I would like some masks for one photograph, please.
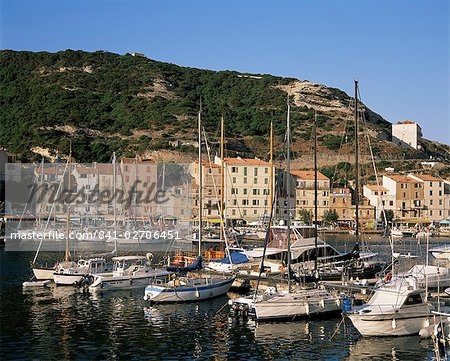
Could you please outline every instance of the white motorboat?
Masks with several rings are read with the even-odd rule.
[[[89,287],[89,291],[96,292],[96,291],[117,290],[140,288],[144,288],[153,278],[165,277],[170,273],[165,270],[157,269],[148,264],[149,259],[145,256],[122,256],[120,257],[113,257],[113,269],[112,273],[94,274],[94,282]]]
[[[445,244],[442,246],[440,246],[429,249],[429,252],[437,259],[443,259],[450,260],[450,245]]]
[[[82,259],[77,262],[69,261],[62,262],[58,264],[54,273],[53,274],[53,279],[56,285],[61,286],[61,285],[72,286],[81,284],[82,280],[88,276],[106,272],[111,270],[104,258],[91,258],[93,259],[84,260]]]
[[[150,284],[145,288],[144,299],[153,302],[185,302],[209,299],[220,296],[228,292],[231,286],[234,281],[235,277],[216,277],[202,276],[194,277],[177,277],[168,281],[159,280],[157,279]]]
[[[425,301],[425,290],[417,288],[417,282],[412,278],[406,278],[401,282],[395,282],[378,288],[368,302],[347,314],[353,324],[363,336],[400,336],[418,334],[421,329],[429,325],[428,317],[431,311],[430,305]]]

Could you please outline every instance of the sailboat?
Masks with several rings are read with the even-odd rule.
[[[292,261],[291,238],[290,192],[290,113],[290,105],[288,101],[287,120],[287,176],[286,180],[287,196],[287,205],[288,209],[287,216],[287,290],[279,290],[274,287],[269,287],[264,294],[258,294],[258,286],[254,298],[239,298],[232,301],[231,306],[232,310],[247,310],[248,314],[259,321],[265,321],[285,319],[292,320],[296,318],[300,318],[325,315],[331,313],[336,313],[340,312],[340,299],[332,295],[326,290],[315,287],[306,289],[296,288],[292,288],[292,282],[291,265]],[[269,225],[266,236],[266,247],[270,237],[272,218],[273,214],[271,214]],[[261,273],[264,267],[264,257],[261,264]],[[315,241],[317,248],[317,237]],[[317,260],[315,269],[317,270]]]
[[[67,200],[66,227],[66,238],[65,261],[58,263],[53,274],[53,280],[57,286],[75,286],[81,284],[82,280],[90,274],[98,273],[108,271],[109,267],[105,259],[101,257],[90,258],[86,260],[80,259],[76,262],[70,259],[70,253],[69,249],[70,245],[70,202],[72,191],[71,176],[72,178],[71,167],[72,154],[70,150],[68,165],[68,189]]]
[[[39,281],[49,280],[53,281],[53,275],[57,266],[57,262],[54,266],[43,265],[36,263],[42,246],[44,241],[44,237],[42,237],[39,242],[38,247],[36,251],[33,259],[30,263],[35,279]],[[63,181],[67,170],[69,165],[69,159],[66,163],[64,170],[62,174],[61,180],[58,185],[57,191],[57,195],[59,196]],[[55,208],[55,203],[52,203],[51,209],[44,227],[44,233],[47,231],[51,218]],[[44,175],[44,161],[42,161],[41,166],[41,176],[40,183],[44,182],[43,181]]]
[[[150,264],[154,256],[149,252],[146,256],[140,255],[117,256],[112,258],[113,264],[113,268],[112,272],[107,272],[91,273],[89,276],[94,279],[92,283],[89,287],[89,291],[94,292],[101,291],[143,288],[153,279],[161,277],[166,277],[169,273],[165,270],[153,268]],[[117,230],[116,197],[113,198],[114,203],[113,207],[114,217],[114,247],[113,254],[117,254]],[[113,181],[114,193],[116,190],[117,179],[116,174],[116,157],[114,152],[113,157]]]
[[[201,106],[198,115],[198,142],[199,146],[198,150],[199,178],[199,213],[198,236],[198,256],[194,263],[187,267],[168,267],[168,270],[174,272],[165,281],[155,280],[145,288],[144,296],[144,300],[152,302],[184,302],[204,300],[220,296],[228,292],[235,279],[235,276],[211,276],[207,274],[194,273],[193,271],[198,271],[202,269],[202,207],[202,189],[203,185],[202,176],[202,169],[203,165],[202,160],[201,146],[202,142],[201,133],[202,129],[201,114]],[[220,209],[224,206],[222,202]],[[220,230],[224,231],[223,226]],[[222,217],[221,222],[224,222]]]
[[[363,336],[399,336],[417,334],[420,330],[428,325],[428,317],[431,311],[430,306],[427,302],[425,290],[419,288],[417,277],[396,277],[396,279],[389,282],[376,289],[373,295],[367,303],[359,307],[347,314],[353,324]],[[358,83],[355,79],[355,117],[356,145],[358,141],[358,125],[357,121],[358,111]],[[359,230],[358,213],[358,192],[356,192],[356,227],[357,235]],[[358,163],[356,164],[357,176],[356,187],[358,191]],[[394,258],[394,253],[392,247],[392,258]],[[392,263],[394,268],[395,262]]]

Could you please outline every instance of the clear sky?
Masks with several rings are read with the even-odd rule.
[[[1,49],[10,49],[54,52],[67,49],[104,50],[122,54],[129,52],[143,52],[150,58],[186,66],[219,70],[236,70],[244,72],[262,73],[306,79],[339,88],[352,95],[353,79],[358,77],[363,102],[391,122],[412,120],[421,124],[425,138],[450,144],[449,83],[450,12],[449,0],[183,0],[1,0]]]

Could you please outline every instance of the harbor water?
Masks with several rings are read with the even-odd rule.
[[[32,252],[12,252],[0,250],[1,279],[0,284],[0,360],[39,360],[43,359],[90,360],[118,359],[137,360],[143,359],[184,360],[208,359],[275,360],[431,360],[433,356],[433,346],[430,340],[422,340],[417,336],[386,338],[362,338],[348,320],[341,317],[317,320],[303,320],[292,322],[256,324],[250,321],[234,320],[228,317],[227,296],[199,303],[157,305],[151,306],[142,299],[143,291],[123,291],[106,294],[90,294],[71,287],[52,287],[40,289],[23,290],[21,284],[32,277],[29,263],[33,256]],[[425,241],[418,245],[416,240],[404,240],[396,246],[408,248],[421,257],[406,260],[413,263],[421,262],[425,256]],[[388,241],[377,236],[372,236],[367,242],[373,251],[389,255]],[[341,250],[353,247],[353,237],[336,237],[330,235],[324,238]],[[448,239],[437,239],[430,243],[437,244],[450,243]]]

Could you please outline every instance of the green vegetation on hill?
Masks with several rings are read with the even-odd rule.
[[[54,127],[69,125],[98,132],[80,132],[71,136],[74,144],[75,158],[80,161],[105,160],[113,150],[118,151],[131,145],[125,138],[137,130],[156,132],[166,129],[190,132],[195,128],[200,96],[202,98],[204,126],[208,129],[215,129],[221,114],[227,119],[227,128],[232,130],[234,134],[249,135],[267,134],[270,120],[284,119],[286,94],[273,86],[288,83],[292,80],[262,74],[259,78],[243,76],[239,73],[230,71],[217,72],[183,67],[128,55],[122,56],[100,51],[92,53],[68,50],[56,53],[0,51],[0,101],[2,106],[0,138],[0,144],[17,153],[27,156],[27,150],[34,146],[50,147],[66,153],[69,141],[63,139],[66,134]],[[277,133],[283,133],[284,126],[280,122],[276,129]],[[143,147],[138,140],[138,149]]]
[[[110,161],[113,150],[120,156],[130,156],[150,150],[174,149],[170,141],[181,140],[176,147],[177,152],[195,154],[194,143],[197,131],[197,115],[201,98],[203,124],[208,134],[217,135],[220,116],[224,115],[227,137],[227,152],[247,156],[267,157],[269,125],[273,120],[278,147],[274,150],[279,161],[283,161],[287,90],[299,83],[296,79],[276,77],[271,75],[253,75],[230,71],[214,71],[189,68],[130,55],[119,55],[102,51],[90,52],[68,50],[55,53],[1,50],[0,58],[0,146],[20,155],[23,161],[39,159],[39,155],[31,149],[38,147],[67,155],[71,141],[74,158],[80,162],[94,161],[105,162]],[[296,94],[296,100],[291,99],[291,120],[293,135],[292,158],[304,155],[311,145],[315,110],[309,107],[333,104],[334,111],[322,112],[317,115],[319,146],[324,153],[334,155],[340,147],[344,135],[346,144],[353,141],[353,130],[350,124],[343,134],[341,125],[348,114],[350,97],[340,90],[315,84],[318,93]],[[387,121],[366,107],[366,119],[372,126],[373,134],[387,134]],[[425,143],[425,151],[412,153],[411,157],[439,157],[446,151],[439,144]],[[397,157],[404,152],[378,139],[373,145],[381,156]],[[338,167],[338,173],[350,172],[347,168]],[[331,174],[333,166],[324,170]],[[295,102],[309,106],[295,106]],[[334,106],[337,100],[341,108]]]

